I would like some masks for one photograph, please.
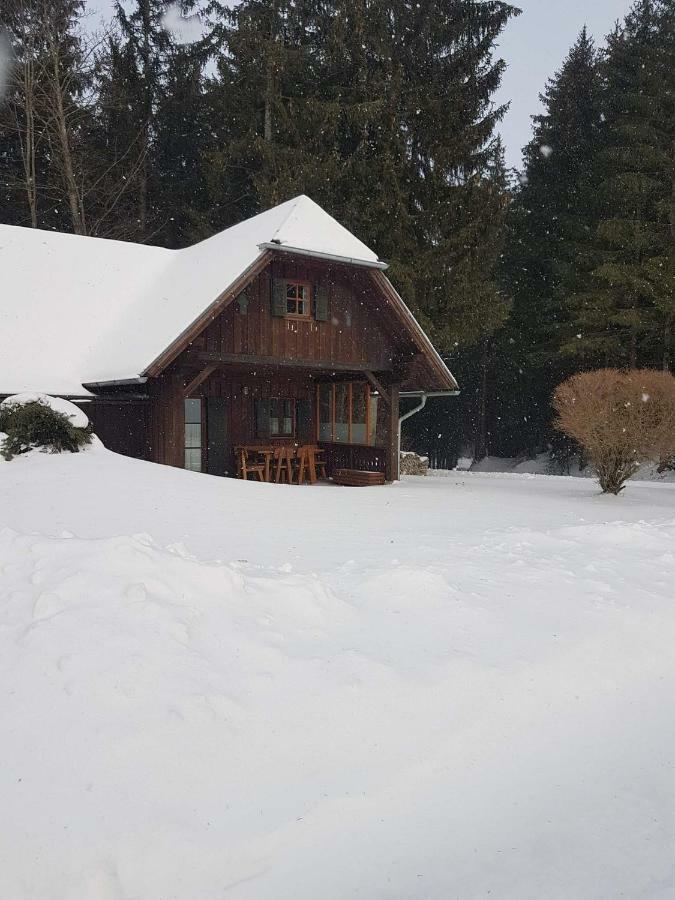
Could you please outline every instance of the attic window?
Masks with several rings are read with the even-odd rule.
[[[300,282],[290,281],[286,283],[286,315],[289,316],[303,318],[309,318],[311,313],[311,287],[308,283]]]
[[[271,296],[271,312],[274,317],[307,320],[313,319],[318,322],[327,322],[329,317],[329,303],[327,285],[323,283],[310,284],[309,282],[282,278],[273,278]]]

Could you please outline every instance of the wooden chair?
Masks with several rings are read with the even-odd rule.
[[[322,448],[316,447],[314,448],[314,461],[317,477],[320,477],[324,480],[328,480],[327,469],[327,461],[325,458],[325,452]]]
[[[238,448],[238,477],[244,480],[248,480],[249,474],[256,475],[259,481],[265,481],[265,464],[258,462],[250,462],[247,449],[242,448]]]
[[[312,456],[312,448],[306,445],[302,445],[298,447],[296,458],[294,462],[294,469],[297,484],[302,484],[304,480],[314,484],[316,477]]]
[[[283,483],[285,478],[287,484],[293,484],[293,460],[295,456],[294,449],[287,446],[281,446],[275,449],[274,456],[274,461],[275,479],[276,483]]]

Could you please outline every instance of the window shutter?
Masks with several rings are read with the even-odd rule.
[[[270,424],[271,402],[269,399],[259,399],[255,401],[255,415],[256,437],[266,439],[270,439]]]
[[[306,400],[298,400],[296,407],[296,414],[297,436],[298,440],[304,442],[311,442],[314,438],[312,426],[311,403]]]
[[[314,314],[316,321],[328,321],[328,294],[326,286],[322,284],[314,284]]]
[[[273,278],[272,283],[272,290],[271,307],[272,315],[276,317],[285,317],[287,310],[287,299],[286,297],[287,285],[284,279]]]

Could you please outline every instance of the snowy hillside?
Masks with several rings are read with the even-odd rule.
[[[622,497],[601,497],[591,480],[478,474],[410,480],[391,487],[364,489],[243,484],[128,460],[96,447],[77,456],[33,454],[0,465],[0,897],[27,900],[342,900],[448,900],[452,898],[671,898],[675,893],[675,654],[675,486],[631,483]]]

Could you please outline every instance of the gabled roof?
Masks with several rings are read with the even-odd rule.
[[[109,240],[0,225],[0,394],[39,390],[68,395],[85,395],[83,385],[128,380],[147,374],[196,323],[203,320],[270,248],[341,260],[376,270],[384,268],[374,253],[310,199],[302,195],[181,251]]]

